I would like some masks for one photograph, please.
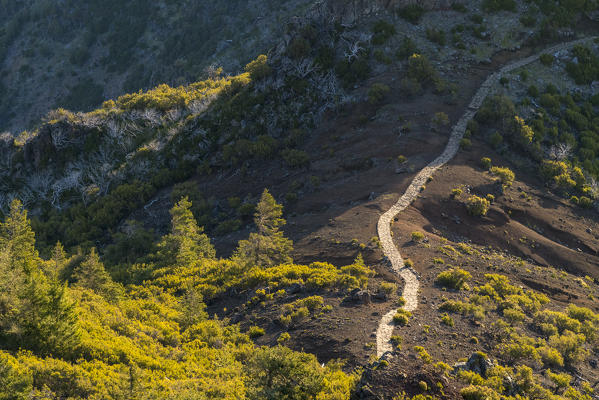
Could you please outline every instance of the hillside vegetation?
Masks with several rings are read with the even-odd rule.
[[[279,302],[285,302],[285,289],[295,284],[305,285],[314,293],[325,290],[346,290],[364,285],[371,271],[362,264],[339,268],[321,262],[307,266],[293,265],[289,255],[292,243],[280,233],[281,209],[266,190],[256,213],[257,232],[241,243],[232,259],[217,259],[209,239],[197,225],[190,210],[191,204],[185,197],[171,210],[172,222],[171,232],[156,243],[155,252],[146,255],[148,262],[130,267],[137,272],[136,284],[120,285],[111,279],[94,249],[87,254],[68,256],[58,242],[48,260],[41,259],[35,249],[34,233],[20,202],[13,201],[9,215],[2,224],[0,270],[4,278],[0,290],[0,336],[2,340],[0,378],[3,396],[10,399],[45,398],[161,399],[168,398],[270,399],[293,398],[348,399],[358,375],[341,372],[342,363],[332,362],[321,366],[313,355],[293,351],[284,346],[258,347],[249,338],[256,334],[250,329],[249,336],[224,320],[208,317],[203,299],[222,295],[230,289],[251,289],[259,287],[271,297],[276,293]],[[297,308],[289,317],[296,324],[316,309],[313,300],[323,298],[315,296],[291,304]]]
[[[262,0],[217,2],[0,0],[0,130],[0,161],[0,400],[50,399],[421,400],[596,400],[599,381],[599,255],[599,94],[599,39],[590,38],[547,52],[549,46],[599,34],[596,0],[354,1]],[[494,74],[505,66],[524,59],[534,60],[516,70]]]

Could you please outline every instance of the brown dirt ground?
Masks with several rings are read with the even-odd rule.
[[[497,342],[488,323],[476,323],[466,318],[454,317],[456,325],[452,329],[441,324],[437,308],[443,296],[455,298],[462,294],[444,292],[434,286],[434,277],[448,265],[432,264],[433,257],[443,257],[448,264],[459,265],[473,273],[474,284],[482,282],[484,273],[496,272],[508,275],[512,281],[548,294],[559,308],[571,301],[599,311],[597,302],[589,298],[589,289],[598,297],[599,289],[595,283],[587,290],[573,277],[547,266],[551,265],[581,276],[588,275],[599,278],[598,232],[597,217],[592,212],[575,208],[547,191],[533,174],[517,171],[517,182],[502,196],[498,196],[486,218],[475,218],[468,215],[462,202],[448,198],[452,188],[462,186],[468,191],[479,194],[492,193],[496,188],[490,176],[477,165],[482,156],[491,156],[495,165],[511,165],[475,138],[471,151],[461,151],[453,161],[438,172],[420,197],[402,215],[392,230],[402,253],[411,258],[422,277],[420,305],[409,325],[397,331],[404,337],[403,351],[392,360],[389,367],[367,370],[368,383],[374,392],[388,399],[399,392],[418,393],[418,382],[423,380],[433,384],[441,378],[418,358],[412,350],[415,345],[423,345],[434,359],[452,363],[478,350],[492,353]],[[350,105],[336,114],[329,114],[304,147],[310,152],[312,163],[306,170],[287,170],[277,161],[256,163],[245,177],[233,171],[218,178],[211,177],[197,180],[201,191],[220,198],[247,193],[257,196],[266,186],[280,199],[299,181],[302,186],[297,204],[286,206],[288,225],[284,231],[295,241],[295,262],[329,261],[337,265],[349,264],[359,252],[378,273],[369,286],[375,289],[382,280],[403,284],[382,262],[382,253],[370,240],[375,236],[378,217],[393,204],[408,185],[415,173],[442,151],[450,131],[434,132],[429,128],[430,116],[437,111],[446,111],[452,124],[459,118],[471,96],[487,74],[509,59],[521,57],[532,50],[515,53],[500,53],[489,66],[479,66],[446,78],[460,82],[458,101],[452,104],[429,92],[423,96],[406,100],[398,88],[399,71],[393,71],[368,82],[358,90],[364,93],[372,82],[385,82],[393,88],[385,106],[379,107],[363,102]],[[347,369],[368,364],[376,352],[374,334],[381,315],[394,306],[397,295],[385,302],[341,305],[342,296],[336,293],[320,293],[333,308],[332,312],[308,320],[290,330],[290,347],[315,353],[321,362],[340,357],[348,360]],[[255,340],[258,344],[272,345],[285,329],[277,321],[282,303],[276,301],[260,306],[242,306],[254,293],[248,292],[210,304],[209,311],[241,323],[243,330],[258,324],[267,334]],[[479,257],[459,255],[452,259],[438,251],[441,245],[465,241],[477,245]],[[237,241],[249,234],[247,230],[214,240],[220,256],[229,254]],[[396,174],[396,157],[401,154],[408,157],[411,172]],[[414,245],[410,241],[410,233],[416,230],[426,232],[428,243]],[[458,388],[446,382],[446,398],[458,397]],[[320,177],[321,185],[316,188],[304,184],[312,176]],[[581,365],[582,376],[593,376],[597,371]],[[398,127],[410,121],[411,130],[400,135]],[[526,259],[524,265],[504,252]],[[478,345],[470,341],[472,335],[479,339]],[[361,169],[363,159],[370,161]]]

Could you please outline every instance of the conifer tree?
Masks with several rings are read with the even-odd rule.
[[[255,266],[267,267],[292,262],[291,253],[293,250],[293,244],[291,240],[285,237],[283,233],[280,229],[286,222],[282,217],[282,205],[278,204],[266,188],[265,189],[257,206],[254,221],[258,232],[251,233],[247,240],[241,240],[235,253],[234,258],[243,263],[249,266],[257,265]]]
[[[203,228],[198,226],[196,221],[191,211],[192,204],[187,197],[183,197],[171,210],[171,233],[163,237],[162,241],[158,245],[160,258],[163,264],[167,265],[175,263],[179,265],[185,265],[202,258],[214,258],[216,254],[208,236],[203,232]]]
[[[0,273],[7,278],[0,285],[0,337],[4,337],[6,343],[25,348],[42,353],[63,356],[70,354],[77,344],[79,336],[74,302],[69,298],[66,284],[59,281],[57,276],[46,277],[42,272],[41,266],[43,262],[35,249],[35,238],[25,211],[19,201],[15,200],[11,205],[10,213],[0,228]]]
[[[67,256],[62,245],[60,241],[56,243],[52,253],[48,269],[48,276],[52,279],[56,279],[58,280],[65,267],[67,263]]]
[[[113,300],[120,295],[120,287],[113,281],[108,273],[105,269],[103,264],[100,260],[95,248],[92,248],[89,254],[81,264],[75,268],[73,275],[76,285],[90,289],[110,300]]]
[[[0,226],[0,244],[4,252],[10,254],[9,261],[11,269],[17,269],[27,274],[37,269],[38,253],[35,248],[35,235],[30,226],[27,216],[27,211],[23,209],[23,205],[19,200],[15,199],[11,204],[10,211],[5,221]]]

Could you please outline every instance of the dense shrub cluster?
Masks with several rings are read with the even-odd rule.
[[[5,278],[0,285],[0,362],[0,378],[3,394],[10,390],[11,398],[91,398],[115,399],[128,398],[208,398],[231,399],[297,398],[348,399],[357,376],[344,374],[339,363],[319,364],[314,356],[281,346],[258,348],[235,326],[207,316],[203,299],[229,288],[282,287],[300,284],[315,289],[324,287],[347,288],[365,285],[372,272],[359,258],[353,265],[339,269],[327,264],[314,263],[310,266],[252,264],[243,250],[230,260],[217,260],[209,240],[193,218],[190,202],[183,198],[171,211],[172,231],[160,240],[155,255],[150,255],[152,276],[141,285],[122,286],[113,282],[95,251],[84,257],[66,255],[59,244],[50,260],[41,260],[35,250],[34,235],[20,203],[14,202],[9,216],[0,227],[0,270]],[[280,209],[266,191],[257,208],[258,233],[273,244],[239,244],[244,250],[256,245],[252,254],[261,260],[264,251],[268,259],[285,258],[286,245],[276,229],[282,224]],[[314,295],[297,300],[283,310],[292,322],[324,308],[322,297]],[[266,333],[261,327],[252,326],[248,335],[255,338]],[[73,283],[67,284],[60,276],[66,276]],[[206,282],[213,282],[212,290]]]

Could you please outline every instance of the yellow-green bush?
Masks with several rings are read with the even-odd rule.
[[[435,281],[438,285],[456,290],[460,290],[464,288],[467,282],[471,277],[470,273],[458,267],[456,267],[442,272],[438,274]]]
[[[467,209],[469,214],[473,216],[484,216],[488,211],[490,207],[490,202],[486,198],[482,198],[476,195],[472,195],[467,199],[466,204]]]

